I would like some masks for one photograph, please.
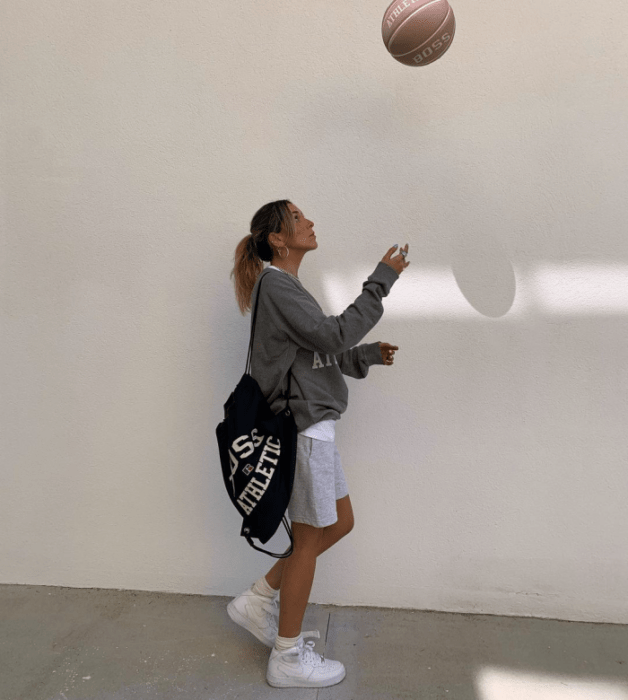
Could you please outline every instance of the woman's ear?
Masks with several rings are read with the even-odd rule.
[[[269,242],[273,248],[277,248],[282,247],[285,245],[283,238],[280,234],[274,232],[269,234],[268,238]]]

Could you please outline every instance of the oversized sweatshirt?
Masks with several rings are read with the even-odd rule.
[[[399,276],[393,268],[380,262],[363,285],[361,294],[339,316],[326,316],[313,296],[295,279],[280,271],[267,268],[260,274],[252,293],[252,309],[254,313],[262,280],[251,358],[251,375],[258,383],[272,410],[276,413],[285,408],[288,383],[288,371],[291,370],[290,398],[289,403],[299,432],[322,420],[338,420],[348,406],[348,388],[342,374],[356,378],[366,378],[370,365],[383,363],[378,343],[357,345],[376,324],[383,314],[382,298],[386,296]]]

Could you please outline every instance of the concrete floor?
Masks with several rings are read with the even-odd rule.
[[[324,690],[273,689],[264,682],[269,649],[228,619],[225,608],[229,598],[112,590],[8,585],[0,586],[0,700],[261,700],[272,698],[295,700],[366,700],[404,698],[423,700],[628,700],[628,626],[480,615],[309,605],[303,629],[317,629],[322,633],[316,650],[344,663],[348,674],[341,684]]]

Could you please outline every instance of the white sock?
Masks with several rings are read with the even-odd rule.
[[[268,583],[263,575],[260,579],[253,584],[252,589],[255,594],[272,599],[278,594],[278,590],[273,589]]]
[[[275,647],[278,651],[284,651],[288,650],[297,645],[301,635],[294,638],[285,638],[278,635],[276,638]]]

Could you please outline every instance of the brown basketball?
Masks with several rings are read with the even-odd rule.
[[[386,10],[382,24],[382,37],[387,49],[396,60],[408,66],[426,66],[442,56],[452,43],[455,31],[455,19],[453,11],[447,0],[394,0]]]

